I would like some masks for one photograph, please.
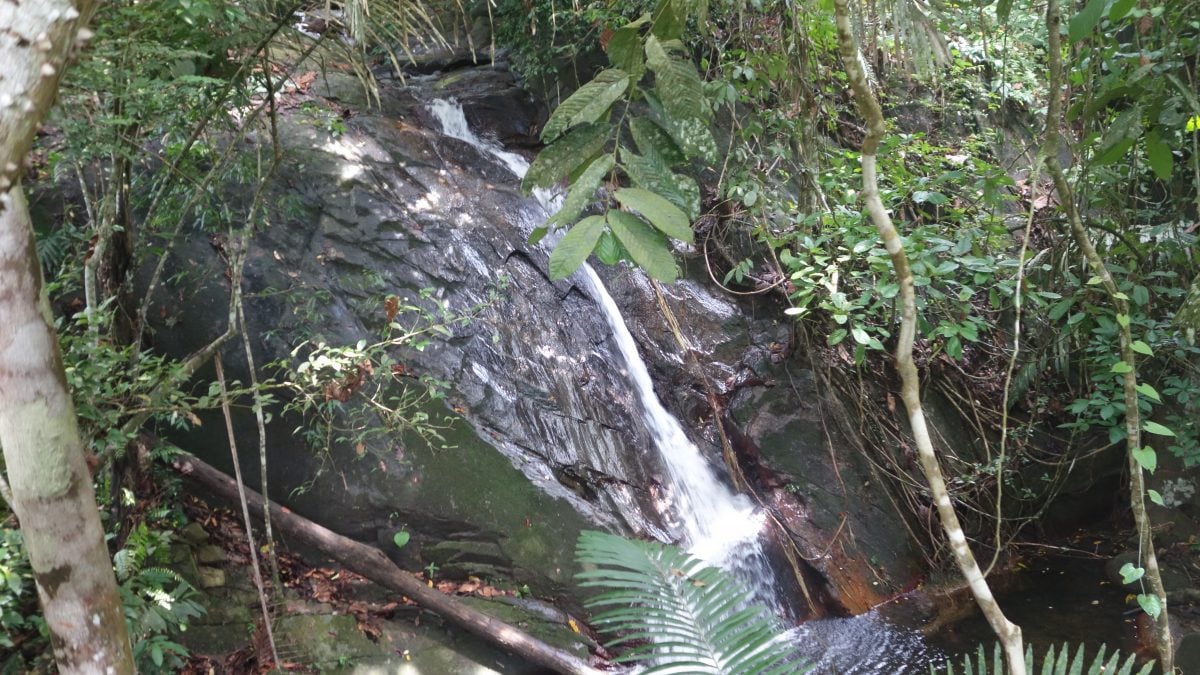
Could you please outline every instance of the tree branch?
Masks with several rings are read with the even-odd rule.
[[[380,550],[340,535],[271,502],[265,502],[257,492],[244,487],[246,500],[253,509],[270,508],[273,521],[283,533],[331,557],[346,568],[407,597],[415,602],[506,651],[510,651],[540,666],[568,675],[604,675],[575,656],[545,643],[514,627],[466,605],[426,585],[421,581],[398,567]],[[238,485],[229,477],[193,456],[182,456],[175,459],[172,465],[175,470],[218,496],[231,502],[239,501]]]

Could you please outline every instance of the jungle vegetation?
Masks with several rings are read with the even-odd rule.
[[[476,6],[356,1],[344,2],[328,38],[298,32],[294,12],[321,7],[228,0],[117,0],[92,11],[57,8],[52,24],[75,11],[67,33],[47,35],[54,62],[16,60],[42,76],[36,110],[49,119],[2,117],[5,198],[37,184],[76,185],[78,210],[37,233],[37,264],[52,298],[78,298],[55,308],[52,326],[62,353],[46,367],[70,389],[79,440],[62,450],[78,481],[87,455],[103,520],[88,536],[113,559],[114,576],[95,580],[122,604],[130,647],[111,654],[125,670],[172,671],[187,657],[172,635],[202,610],[194,589],[163,565],[173,534],[183,523],[178,480],[163,468],[173,449],[140,450],[147,429],[194,424],[198,410],[217,410],[244,396],[262,421],[280,386],[311,393],[329,384],[296,372],[240,384],[214,380],[205,392],[186,384],[225,342],[243,339],[240,298],[230,298],[228,330],[210,348],[177,362],[146,349],[145,326],[159,270],[138,294],[130,270],[149,265],[189,231],[227,225],[230,275],[240,274],[240,244],[270,217],[259,200],[280,156],[242,157],[218,140],[255,124],[273,134],[276,92],[299,60],[317,54],[352,68],[369,91],[376,67],[401,67],[415,35],[433,36],[483,17],[526,84],[550,109],[526,188],[566,185],[564,205],[537,235],[563,230],[549,262],[552,277],[566,277],[590,257],[608,264],[632,263],[663,284],[680,276],[675,247],[700,249],[710,278],[732,294],[774,294],[805,345],[832,367],[859,374],[898,370],[910,427],[878,426],[878,448],[905,446],[911,432],[919,462],[882,451],[876,457],[912,512],[934,508],[941,528],[922,533],[931,563],[960,567],[1005,646],[1009,673],[1025,672],[1021,635],[989,598],[985,576],[1016,537],[1045,513],[1071,460],[1032,443],[1035,428],[1056,428],[1071,439],[1095,438],[1126,449],[1128,508],[1138,533],[1138,560],[1121,573],[1141,587],[1135,602],[1158,623],[1159,659],[1171,664],[1167,598],[1159,576],[1150,507],[1179,507],[1200,463],[1196,329],[1200,323],[1200,278],[1195,274],[1200,200],[1199,8],[1195,1],[1111,0],[836,0],[622,0],[569,3],[511,0]],[[10,508],[0,544],[0,644],[15,664],[47,663],[51,634],[33,591],[37,571],[24,550],[41,535],[18,529]],[[983,463],[929,442],[921,412],[922,388],[933,387],[968,408],[982,436],[997,440]],[[0,425],[6,465],[5,502],[14,508],[37,488],[16,453],[30,445],[12,421]],[[17,207],[5,206],[0,262],[26,255],[10,234],[30,229]],[[1171,490],[1147,487],[1146,476],[1170,463],[1180,475]],[[245,185],[250,206],[234,209],[213,187]],[[273,575],[270,518],[262,577]],[[437,432],[399,409],[394,421]],[[1042,467],[1045,486],[1026,483],[1030,466]],[[364,354],[330,348],[329,358],[361,359]]]

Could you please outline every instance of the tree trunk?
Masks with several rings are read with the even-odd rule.
[[[895,354],[896,367],[901,379],[901,395],[909,416],[910,425],[923,474],[929,484],[930,493],[956,562],[982,612],[1004,647],[1009,675],[1022,675],[1026,672],[1021,628],[1010,622],[999,607],[966,539],[946,485],[922,408],[918,371],[913,360],[913,350],[917,321],[914,279],[901,238],[880,198],[876,173],[878,148],[885,132],[885,124],[881,108],[867,79],[861,54],[850,25],[848,0],[834,0],[839,49],[857,107],[866,121],[867,131],[861,150],[864,201],[868,217],[878,231],[891,260],[900,289],[901,323]]]
[[[0,372],[0,438],[13,499],[12,507],[19,519],[60,673],[133,673],[128,636],[116,584],[77,427],[48,304],[42,294],[40,273],[27,207],[20,187],[11,188],[4,196],[0,218]]]
[[[1048,48],[1050,77],[1045,139],[1042,153],[1070,227],[1071,233],[1094,274],[1100,278],[1103,287],[1109,296],[1120,326],[1119,347],[1121,359],[1127,366],[1122,376],[1125,416],[1127,459],[1130,475],[1130,502],[1138,537],[1138,554],[1144,565],[1144,581],[1159,602],[1159,613],[1154,618],[1156,625],[1156,643],[1160,665],[1166,675],[1175,673],[1173,644],[1168,613],[1168,601],[1157,559],[1150,519],[1145,503],[1146,488],[1142,467],[1135,454],[1141,449],[1141,425],[1137,389],[1137,367],[1129,318],[1129,305],[1111,273],[1092,243],[1083,221],[1072,186],[1067,180],[1058,156],[1063,110],[1063,65],[1060,29],[1061,17],[1056,0],[1047,2]]]
[[[532,663],[565,674],[599,675],[600,671],[592,668],[575,656],[541,641],[519,629],[472,608],[432,588],[398,567],[379,549],[342,536],[271,502],[267,502],[273,522],[282,533],[329,556],[347,569],[401,594],[502,649],[518,655]],[[234,480],[195,457],[183,456],[174,461],[172,468],[232,504],[240,502],[238,485]],[[264,502],[262,496],[248,488],[244,489],[247,504],[254,510],[263,510]]]
[[[38,126],[54,101],[61,72],[76,45],[77,33],[95,8],[93,0],[79,0],[78,7],[64,0],[27,0],[0,4],[0,155],[0,438],[13,499],[12,506],[19,519],[59,670],[63,673],[133,673],[132,656],[126,626],[75,419],[48,302],[44,295],[28,208],[19,184],[24,160]]]

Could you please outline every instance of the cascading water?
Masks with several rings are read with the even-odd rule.
[[[734,573],[753,591],[756,599],[779,612],[782,606],[774,592],[774,577],[758,539],[764,518],[745,496],[733,492],[717,475],[695,444],[688,439],[677,419],[664,408],[654,391],[652,380],[618,308],[594,270],[585,263],[577,274],[582,286],[599,304],[613,333],[615,342],[625,364],[626,373],[642,407],[644,421],[669,474],[668,496],[670,513],[679,538],[692,554],[705,561]],[[445,135],[462,140],[491,155],[508,167],[517,178],[523,177],[530,164],[524,158],[480,138],[471,130],[461,107],[455,102],[439,99],[430,103],[429,109],[441,124]],[[556,208],[550,192],[535,192],[535,197],[543,205],[543,219]]]

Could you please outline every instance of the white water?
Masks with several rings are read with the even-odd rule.
[[[676,418],[665,409],[654,391],[652,380],[618,308],[594,270],[585,262],[578,275],[582,285],[601,307],[625,365],[627,375],[640,401],[646,426],[669,474],[668,496],[669,512],[682,542],[695,557],[734,573],[754,592],[755,599],[779,611],[780,606],[773,589],[774,579],[758,538],[765,517],[744,496],[733,492],[719,477],[694,443],[689,440]],[[435,100],[430,105],[431,112],[440,122],[446,135],[465,141],[490,154],[506,165],[518,179],[523,177],[530,164],[521,156],[505,150],[496,143],[482,140],[471,130],[459,105],[453,101]],[[549,215],[557,208],[552,193],[535,191],[535,196]]]

